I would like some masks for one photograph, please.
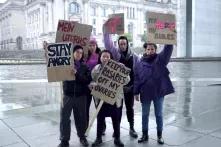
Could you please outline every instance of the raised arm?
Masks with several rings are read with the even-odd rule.
[[[110,34],[106,31],[106,27],[104,23],[103,28],[103,32],[104,42],[105,48],[111,52],[113,56],[114,60],[119,61],[120,59],[120,53],[119,53],[117,48],[115,47],[111,37],[110,38]]]
[[[165,65],[167,65],[168,64],[172,54],[173,49],[173,45],[165,45],[163,50],[159,53],[159,58],[161,62]]]

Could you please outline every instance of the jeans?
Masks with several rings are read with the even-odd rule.
[[[157,98],[153,100],[150,100],[146,101],[142,103],[142,131],[148,131],[149,117],[150,108],[151,104],[151,101],[153,101],[154,105],[155,117],[156,117],[157,131],[162,132],[163,128],[163,105],[164,97],[160,97],[162,98]]]

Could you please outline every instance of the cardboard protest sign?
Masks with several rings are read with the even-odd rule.
[[[73,80],[75,79],[74,74],[71,74],[73,62],[73,55],[72,57],[73,51],[73,44],[71,43],[55,43],[53,44],[48,44],[47,47],[46,54],[47,64],[47,68],[48,82],[54,82],[68,80]]]
[[[57,29],[56,38],[56,42],[71,42],[75,45],[77,44],[82,46],[84,50],[84,53],[87,57],[89,45],[89,41],[91,34],[92,30],[92,26],[84,24],[82,24],[72,21],[59,20]]]
[[[176,24],[176,22],[175,15],[171,14],[166,14],[151,12],[147,12],[147,34],[148,38],[147,42],[159,44],[176,44],[177,42]]]
[[[127,80],[126,79],[130,72],[130,69],[123,65],[113,60],[109,60],[108,62],[103,68],[100,73],[96,82],[97,84],[93,89],[91,93],[94,96],[98,98],[99,98],[107,103],[112,104],[112,105],[116,102],[116,98],[118,94],[120,88],[122,88],[122,86],[126,84]]]
[[[122,13],[118,13],[120,14],[114,14],[110,15],[108,20],[105,22],[104,27],[106,28],[104,28],[106,32],[108,32],[110,34],[123,34],[124,32],[124,14]]]

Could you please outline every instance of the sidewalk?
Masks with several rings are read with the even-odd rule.
[[[211,62],[191,63],[180,63],[174,62],[169,65],[173,82],[176,92],[166,97],[164,105],[164,129],[163,134],[165,143],[164,147],[176,146],[181,147],[217,147],[221,146],[221,85],[221,81],[220,62],[215,63]],[[8,79],[4,79],[2,72],[0,79],[0,147],[56,147],[59,143],[59,118],[60,88],[58,83],[49,83],[45,80],[33,79],[30,82],[25,75],[23,80],[13,80],[13,76]],[[160,147],[156,140],[156,127],[153,106],[151,106],[149,138],[150,137],[149,141],[143,144],[138,144],[136,139],[129,137],[129,128],[124,105],[121,127],[121,138],[126,147]],[[108,147],[114,147],[112,135],[113,131],[110,118],[108,117],[106,134],[103,138],[104,143],[103,146]],[[141,107],[139,102],[135,102],[135,130],[138,132],[140,137],[142,133],[141,128]],[[70,147],[80,147],[73,120],[72,121],[72,127]],[[96,139],[96,121],[89,134],[88,138],[90,145]],[[7,69],[8,74],[19,73],[15,70]],[[39,71],[41,74],[45,69],[40,70],[45,66],[42,65],[34,72]],[[91,109],[91,115],[94,111],[94,106],[92,102]],[[0,70],[5,72],[2,68]]]

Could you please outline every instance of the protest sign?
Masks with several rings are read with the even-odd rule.
[[[71,21],[59,20],[57,28],[56,38],[56,42],[71,42],[74,44],[72,45],[77,45],[77,44],[82,46],[84,50],[84,53],[87,57],[89,45],[89,41],[92,30],[92,26]]]
[[[113,105],[116,101],[116,97],[118,96],[119,89],[123,87],[122,86],[126,84],[127,80],[126,79],[130,72],[130,69],[123,65],[113,60],[109,60],[108,62],[103,68],[100,73],[96,82],[97,84],[93,89],[91,93],[94,96],[108,103]]]
[[[123,34],[124,32],[124,14],[122,13],[118,13],[120,14],[113,14],[109,15],[109,19],[105,22],[104,26],[105,32],[109,33],[110,34]]]
[[[73,51],[73,44],[69,42],[65,43],[59,43],[49,44],[48,43],[46,52],[47,68],[48,82],[54,82],[68,80],[74,80],[75,78],[73,74],[71,74],[73,62],[73,55],[72,57]]]
[[[166,14],[151,12],[147,12],[147,42],[159,44],[176,44],[177,42],[176,25],[175,15],[171,14]]]

